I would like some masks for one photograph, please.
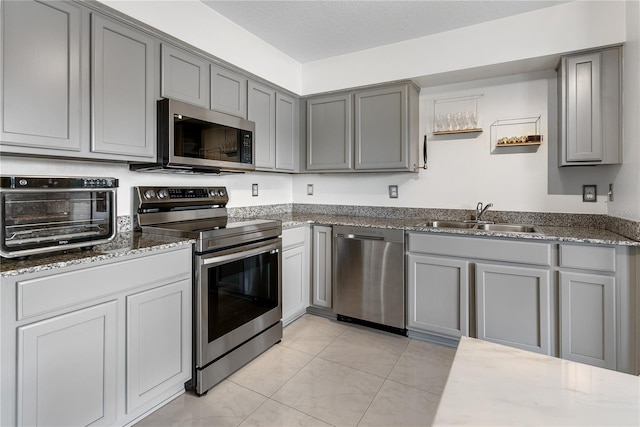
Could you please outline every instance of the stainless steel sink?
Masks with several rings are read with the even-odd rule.
[[[537,233],[538,231],[536,227],[532,225],[514,224],[477,224],[476,229],[480,230],[502,232],[506,232],[529,233]]]
[[[444,220],[437,220],[433,221],[427,221],[424,225],[428,227],[441,228],[457,228],[470,229],[475,227],[477,223],[471,222],[456,221]]]

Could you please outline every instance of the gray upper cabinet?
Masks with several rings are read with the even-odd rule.
[[[307,101],[307,170],[311,171],[330,170],[348,171],[353,169],[352,155],[353,149],[352,95],[348,94],[314,98]]]
[[[408,160],[409,138],[407,85],[360,92],[355,94],[355,170],[405,169],[409,167]]]
[[[261,169],[271,170],[275,167],[276,145],[276,116],[275,99],[276,95],[275,90],[252,81],[248,81],[248,88],[247,119],[255,122],[255,132],[254,136],[255,150],[255,160],[256,168]]]
[[[170,98],[179,100],[209,109],[210,83],[209,71],[210,63],[201,58],[167,44],[163,42],[161,54],[161,97]]]
[[[211,64],[211,109],[245,118],[247,117],[247,78],[227,69]]]
[[[276,159],[275,166],[276,170],[294,172],[298,170],[299,158],[299,134],[298,125],[299,117],[298,113],[299,109],[298,100],[294,98],[280,93],[276,93]]]
[[[92,14],[92,52],[91,56],[92,74],[92,112],[93,120],[92,151],[109,155],[151,159],[155,158],[155,69],[155,40],[143,33],[95,14]]]
[[[31,153],[38,154],[37,150],[29,152],[29,148],[52,149],[62,155],[80,151],[82,142],[88,135],[88,125],[83,126],[83,120],[88,121],[88,68],[85,61],[89,46],[82,41],[88,41],[88,24],[82,20],[87,18],[80,6],[67,2],[2,1],[2,60],[0,80],[2,84],[0,108],[0,141],[4,152]]]
[[[399,84],[344,94],[310,98],[307,102],[307,170],[332,172],[345,171],[417,171],[418,143],[418,92],[413,84]]]
[[[559,152],[560,166],[581,165],[614,164],[622,163],[621,136],[621,49],[616,47],[610,49],[562,58],[558,74],[558,80],[560,97],[559,140]]]

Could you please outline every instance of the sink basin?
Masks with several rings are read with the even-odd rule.
[[[477,224],[476,229],[480,230],[502,232],[507,232],[530,233],[537,233],[538,231],[536,227],[532,225],[512,224]]]
[[[433,221],[426,221],[425,226],[437,228],[460,228],[469,229],[473,228],[477,225],[472,222],[455,221],[447,220],[437,220]]]

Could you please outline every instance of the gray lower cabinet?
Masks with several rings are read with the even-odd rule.
[[[310,171],[334,170],[346,171],[353,170],[353,129],[352,94],[346,94],[318,97],[307,100],[307,163],[306,168]]]
[[[307,100],[307,170],[332,172],[349,171],[413,171],[417,170],[418,144],[418,91],[413,84],[408,83],[375,88],[359,91],[311,98]]]
[[[559,275],[560,293],[560,354],[562,358],[611,369],[616,369],[615,281],[615,277],[600,275],[561,271]]]
[[[551,323],[551,300],[552,296],[549,270],[517,266],[477,263],[476,268],[476,298],[477,320],[477,338],[548,355],[552,354],[551,342],[552,338]]]
[[[449,338],[454,337],[469,336],[470,288],[470,261],[410,253],[407,255],[408,317],[407,328],[412,331],[429,333],[436,336]]]
[[[184,384],[191,376],[191,327],[192,317],[191,246],[186,246],[106,261],[99,261],[14,276],[2,277],[0,291],[0,336],[2,344],[0,348],[0,425],[127,425],[184,390]]]
[[[560,95],[559,143],[560,151],[559,155],[560,166],[581,165],[614,164],[622,162],[621,120],[622,116],[621,79],[621,65],[622,61],[621,48],[615,47],[604,50],[563,57],[558,72],[558,80]]]
[[[16,424],[21,426],[52,425],[84,426],[89,425],[110,425],[116,422],[118,357],[117,350],[117,335],[118,321],[116,300],[103,303],[17,328],[17,415]]]
[[[332,309],[332,285],[333,281],[332,276],[332,226],[313,225],[312,230],[312,305],[323,308]]]
[[[88,55],[88,17],[79,5],[67,2],[38,2],[37,1],[2,1],[2,51],[0,105],[0,143],[4,152],[35,154],[50,151],[64,155],[80,151],[84,140],[88,139],[88,100],[89,74],[85,62]]]
[[[210,109],[245,118],[247,117],[247,78],[239,74],[225,68],[212,64],[210,68],[210,87],[211,91],[210,100],[211,104]]]
[[[305,226],[283,230],[282,275],[282,320],[284,325],[288,324],[305,313],[309,303],[310,276],[309,273],[309,238],[307,237],[309,233],[309,228]]]
[[[166,43],[162,43],[161,58],[161,96],[165,98],[171,98],[200,106],[204,108],[209,108],[210,102],[209,98],[210,94],[210,63],[201,58],[170,45]]]
[[[100,153],[116,157],[155,159],[156,152],[155,135],[156,101],[155,85],[156,53],[156,41],[148,35],[96,14],[92,14],[92,44],[91,59],[92,81],[92,152]]]

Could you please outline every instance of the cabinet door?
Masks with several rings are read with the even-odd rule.
[[[110,425],[116,420],[117,369],[117,303],[112,301],[18,328],[18,401],[17,407],[18,425]]]
[[[313,275],[312,280],[313,290],[312,303],[318,307],[332,308],[332,228],[329,226],[313,226],[313,259],[312,263],[313,267]]]
[[[615,278],[608,276],[567,272],[560,272],[560,354],[562,358],[611,369],[616,369],[615,302]]]
[[[127,413],[131,412],[160,395],[173,385],[182,384],[191,377],[191,280],[183,280],[178,282],[132,295],[127,297]]]
[[[409,254],[407,258],[408,266],[408,329],[416,329],[441,335],[456,338],[469,335],[469,261],[463,260],[449,259],[413,254]]]
[[[206,108],[209,108],[210,83],[209,72],[209,63],[203,59],[200,58],[167,44],[163,43],[161,55],[161,93],[162,97],[176,99]]]
[[[308,304],[309,299],[308,295],[309,281],[307,254],[305,246],[299,246],[282,252],[282,300],[283,324],[286,325],[304,313]]]
[[[276,95],[275,90],[249,80],[248,88],[247,119],[255,122],[255,132],[254,136],[255,152],[256,159],[255,160],[256,168],[271,170],[275,167],[276,147],[276,114],[275,99]]]
[[[408,118],[407,111],[408,95],[406,86],[361,91],[355,94],[355,168],[364,170],[403,169],[408,168]]]
[[[92,18],[92,112],[93,126],[92,151],[109,155],[123,155],[127,157],[155,159],[155,113],[156,107],[154,91],[154,68],[155,60],[154,39],[131,28],[94,14]]]
[[[353,147],[352,99],[351,94],[340,95],[311,99],[307,101],[307,170],[353,170],[353,165],[352,157]]]
[[[550,307],[551,301],[549,271],[545,270],[503,265],[476,264],[477,335],[480,339],[549,355],[551,351],[551,334]]]
[[[87,116],[83,117],[83,99],[88,100],[88,69],[82,67],[87,58],[82,58],[82,11],[78,5],[65,2],[2,1],[2,47],[0,121],[0,140],[3,144],[64,150],[80,151],[82,142],[86,137],[82,133],[82,120],[88,120]]]
[[[602,109],[600,95],[600,85],[601,53],[595,53],[566,59],[566,85],[567,125],[566,129],[567,135],[567,161],[602,161]]]
[[[298,101],[292,97],[277,93],[276,96],[276,135],[275,166],[277,170],[290,171],[296,171],[299,160],[298,104]]]
[[[224,68],[213,65],[211,65],[211,109],[238,116],[243,118],[247,118],[247,79],[242,76]]]

